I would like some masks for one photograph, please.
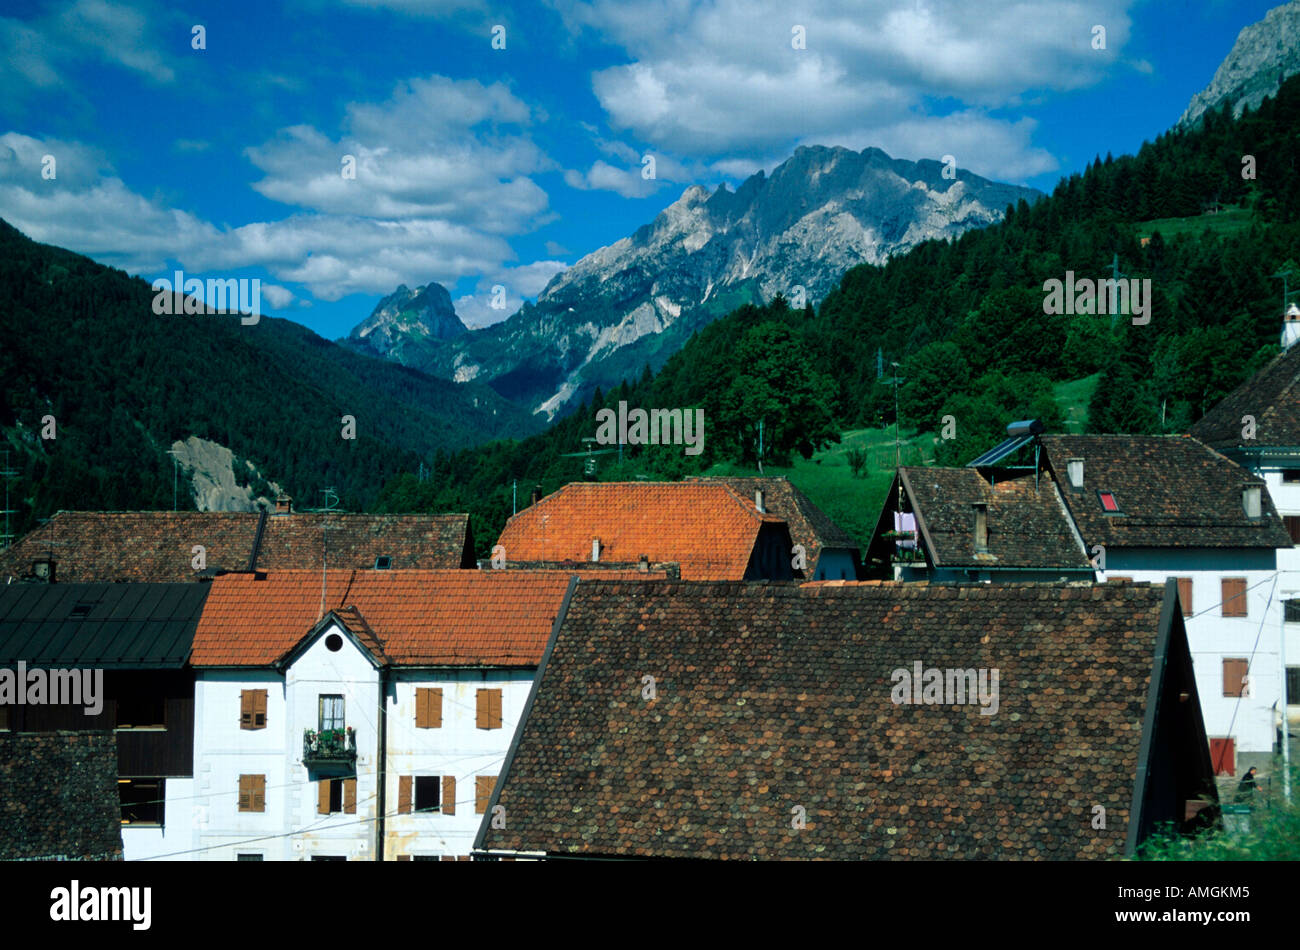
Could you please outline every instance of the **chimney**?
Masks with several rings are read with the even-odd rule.
[[[1285,351],[1300,340],[1300,306],[1292,302],[1285,312],[1281,340],[1281,348]]]
[[[974,547],[977,552],[987,552],[988,546],[987,503],[976,503],[973,505],[974,511]]]
[[[591,562],[598,562],[600,558],[600,553],[601,547],[599,538],[592,538]]]
[[[765,494],[764,489],[755,489],[754,498],[755,507],[759,513],[766,513],[765,504]]]
[[[639,558],[638,565],[638,570],[643,573],[648,573],[649,568],[647,555],[642,554]]]
[[[277,514],[288,514],[292,512],[292,498],[284,493],[276,497],[276,506],[275,510]]]
[[[531,493],[530,506],[538,504],[539,499],[539,492],[536,488]]]
[[[32,568],[33,576],[40,581],[51,584],[55,583],[55,563],[53,559],[46,558],[34,561]]]
[[[1260,518],[1262,507],[1261,500],[1261,486],[1257,484],[1247,484],[1243,486],[1242,501],[1244,510],[1248,518]]]
[[[1084,459],[1075,457],[1067,460],[1067,469],[1069,482],[1072,489],[1079,490],[1083,489],[1084,469]]]

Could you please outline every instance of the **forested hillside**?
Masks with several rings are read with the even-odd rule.
[[[374,501],[385,480],[403,470],[414,470],[437,449],[463,447],[481,440],[534,433],[538,424],[484,386],[460,386],[337,346],[294,322],[266,317],[246,327],[236,315],[155,315],[148,283],[74,253],[35,243],[0,220],[0,447],[10,450],[11,500],[18,534],[59,508],[94,509],[170,508],[173,496],[173,465],[167,453],[173,441],[195,435],[221,443],[287,489],[304,505],[320,504],[322,488],[334,486],[344,507],[359,509]],[[342,438],[344,414],[356,417],[356,440]],[[55,439],[41,438],[43,418],[53,415]],[[193,507],[182,490],[181,507]]]
[[[881,266],[862,265],[848,272],[817,312],[789,310],[784,301],[742,308],[696,334],[659,372],[601,395],[539,437],[438,456],[429,479],[402,476],[387,485],[378,505],[389,510],[470,510],[476,516],[475,533],[488,546],[510,512],[512,480],[519,480],[523,505],[535,485],[547,492],[580,476],[582,459],[562,458],[595,432],[594,411],[601,406],[704,407],[706,414],[705,451],[689,458],[678,448],[626,448],[622,466],[601,456],[601,477],[680,476],[722,461],[753,461],[757,451],[757,424],[763,419],[765,458],[775,463],[835,440],[842,429],[893,423],[893,361],[899,362],[899,412],[904,428],[941,433],[948,415],[956,433],[935,446],[940,463],[961,464],[998,441],[1012,418],[1037,417],[1056,429],[1062,422],[1051,385],[1101,372],[1090,409],[1091,431],[1181,432],[1276,351],[1281,319],[1282,282],[1271,277],[1296,257],[1300,228],[1300,78],[1294,78],[1258,110],[1234,120],[1227,109],[1208,115],[1201,129],[1164,133],[1133,156],[1099,158],[1033,206],[1021,201],[997,224],[950,241],[931,241]],[[1126,278],[1151,281],[1150,323],[1138,326],[1121,316],[1044,314],[1045,280],[1110,277],[1112,262]]]

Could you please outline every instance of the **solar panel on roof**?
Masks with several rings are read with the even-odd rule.
[[[994,464],[1008,456],[1024,445],[1032,441],[1034,437],[1033,435],[1023,435],[1008,438],[994,448],[968,463],[966,467],[980,467]]]

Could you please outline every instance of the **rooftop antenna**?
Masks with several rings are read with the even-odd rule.
[[[173,460],[174,473],[173,490],[173,511],[178,511],[178,488],[179,462],[175,449],[167,450],[167,454],[171,456]]]

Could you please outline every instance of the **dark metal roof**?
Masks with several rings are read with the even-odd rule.
[[[94,667],[108,669],[174,669],[182,667],[189,657],[194,633],[211,585],[184,583],[49,584],[15,583],[0,587],[0,665],[11,666],[22,660],[30,667]]]

